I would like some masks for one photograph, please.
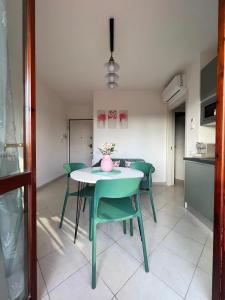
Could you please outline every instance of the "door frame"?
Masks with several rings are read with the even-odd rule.
[[[75,118],[72,118],[68,119],[68,161],[70,164],[70,149],[71,139],[70,135],[71,129],[71,121],[93,121],[93,118],[79,118],[73,119]]]
[[[175,109],[184,103],[185,107],[185,156],[187,153],[186,154],[187,137],[186,130],[187,126],[186,107],[186,95],[185,93],[185,98],[183,98],[182,102],[172,108],[168,107],[167,110],[167,114],[166,135],[166,182],[167,186],[171,186],[174,185],[175,181],[175,113],[176,113]]]
[[[216,109],[217,113],[216,120],[216,151],[215,174],[215,186],[214,209],[214,232],[213,255],[213,273],[212,296],[212,300],[220,300],[225,299],[225,89],[225,74],[224,70],[225,66],[225,53],[224,55],[225,47],[225,0],[219,0],[218,34],[217,66],[217,105]]]
[[[35,300],[37,299],[37,264],[36,241],[36,121],[35,116],[36,112],[35,89],[35,0],[23,0],[23,7],[22,11],[23,15],[23,87],[24,94],[23,107],[23,130],[24,134],[23,139],[24,145],[24,149],[23,153],[24,157],[24,170],[29,170],[16,174],[0,178],[0,195],[4,194],[14,189],[24,187],[24,209],[28,214],[27,224],[28,228],[27,237],[28,275],[27,281],[28,285],[28,299]]]
[[[37,299],[37,243],[36,220],[36,79],[35,56],[35,0],[23,0],[24,6],[24,26],[26,33],[24,30],[24,70],[25,74],[24,87],[24,126],[25,138],[24,145],[25,143],[24,160],[25,168],[30,170],[30,185],[25,190],[25,198],[27,199],[28,211],[28,259],[29,263],[28,270],[28,282],[29,294],[28,299],[34,300]]]
[[[176,155],[177,151],[176,138],[176,129],[177,131],[176,122],[176,117],[183,116],[184,118],[184,154],[185,156],[186,146],[186,101],[185,103],[185,111],[183,112],[175,111],[174,114],[174,181],[176,184]],[[184,165],[184,160],[183,163]]]
[[[167,138],[166,147],[166,183],[169,187],[170,186],[174,185],[174,169],[175,149],[175,114],[173,110],[168,110],[167,113],[167,124],[166,128],[167,132],[166,137]]]

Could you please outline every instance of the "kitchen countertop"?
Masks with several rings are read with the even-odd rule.
[[[215,158],[210,158],[194,157],[184,157],[184,160],[192,161],[201,163],[215,165]]]

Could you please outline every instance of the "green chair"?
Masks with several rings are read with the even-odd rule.
[[[140,193],[147,193],[149,197],[153,213],[154,221],[157,222],[156,213],[154,205],[154,203],[152,191],[152,173],[156,172],[155,171],[155,169],[153,165],[149,163],[143,162],[135,162],[131,164],[130,168],[131,168],[142,171],[144,173],[144,177],[141,181],[140,188]]]
[[[144,231],[142,216],[140,208],[139,195],[139,187],[141,179],[139,178],[130,178],[128,179],[100,180],[96,184],[94,198],[92,203],[93,203],[91,210],[91,229],[92,251],[92,289],[96,288],[96,227],[98,223],[114,222],[121,221],[131,220],[136,217],[138,220],[143,251],[145,272],[149,272],[148,260],[147,255]],[[135,200],[135,209],[132,202],[132,198],[136,199]]]
[[[63,166],[67,178],[66,189],[65,194],[64,201],[59,228],[61,228],[62,227],[65,211],[67,205],[68,199],[68,197],[73,196],[79,197],[78,196],[78,191],[74,192],[70,192],[70,176],[71,172],[88,167],[83,163],[67,163]],[[94,186],[84,186],[80,192],[80,196],[81,194],[83,198],[84,196],[84,203],[86,202],[86,198],[89,198],[94,197]]]

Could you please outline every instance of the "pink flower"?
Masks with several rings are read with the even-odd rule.
[[[108,119],[115,119],[113,120],[117,119],[117,112],[115,111],[109,111],[108,115]]]
[[[102,114],[104,113],[98,115],[98,121],[105,122],[106,118],[106,114]]]
[[[120,113],[119,116],[120,121],[125,120],[127,120],[127,114],[125,113]]]

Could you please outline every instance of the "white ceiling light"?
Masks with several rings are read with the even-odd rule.
[[[119,79],[119,76],[115,73],[111,72],[113,73],[110,73],[106,74],[106,78],[108,82],[113,82]]]
[[[106,75],[107,82],[107,86],[110,88],[113,88],[118,87],[118,83],[115,81],[119,79],[119,76],[115,73],[119,70],[119,66],[115,61],[113,57],[114,47],[114,18],[110,18],[109,21],[110,39],[110,49],[111,55],[109,60],[105,65],[106,68],[108,72]]]
[[[108,88],[112,89],[118,87],[118,83],[116,82],[108,82],[107,84]]]

